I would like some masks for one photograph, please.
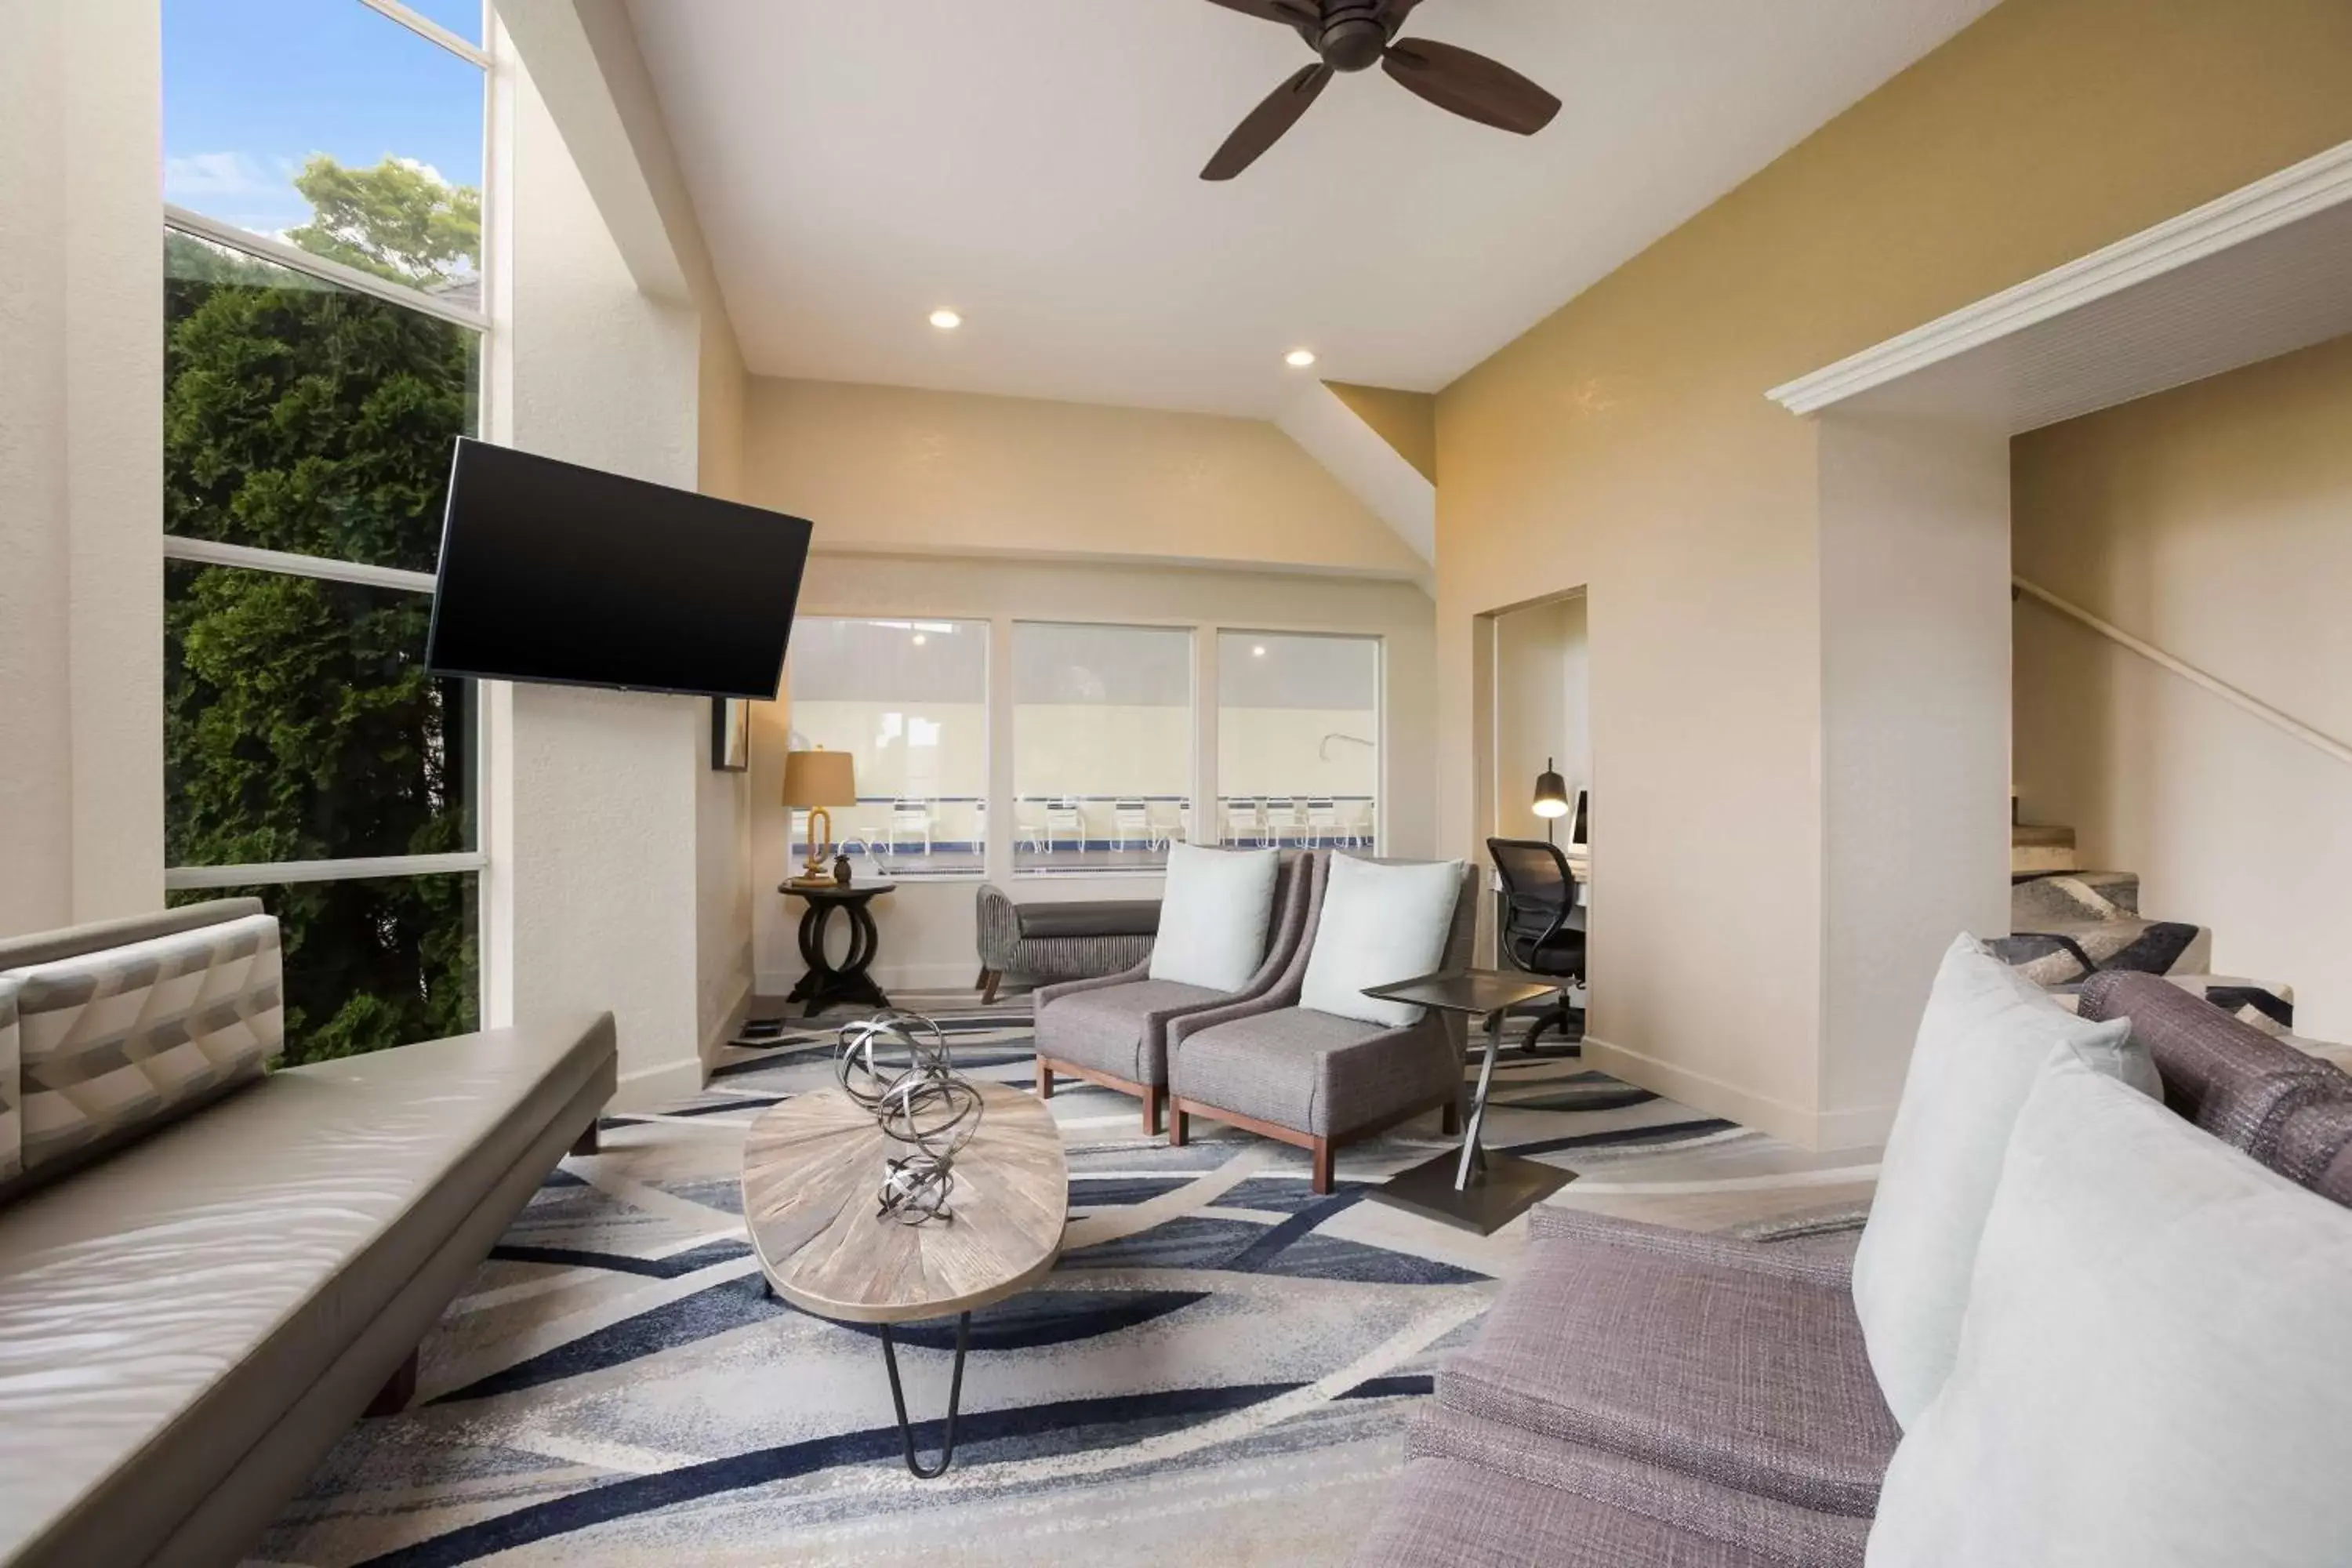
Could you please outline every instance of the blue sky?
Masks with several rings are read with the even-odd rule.
[[[275,235],[309,218],[309,207],[289,182],[310,153],[323,152],[350,164],[373,164],[388,153],[428,164],[454,184],[480,185],[482,165],[483,74],[479,68],[354,0],[163,0],[165,200],[265,235]],[[479,0],[410,0],[413,8],[470,40],[480,37]]]

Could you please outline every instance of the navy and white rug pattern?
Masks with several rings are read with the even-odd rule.
[[[404,1414],[360,1423],[262,1542],[255,1563],[413,1568],[457,1563],[1087,1563],[1344,1562],[1401,1461],[1402,1426],[1444,1352],[1466,1340],[1525,1248],[1525,1221],[1482,1239],[1362,1200],[1368,1184],[1444,1147],[1433,1118],[1341,1153],[1339,1191],[1314,1197],[1303,1152],[1202,1122],[1187,1149],[1143,1137],[1136,1101],[1066,1083],[1051,1103],[1071,1154],[1071,1223],[1060,1267],[1043,1288],[974,1316],[956,1468],[932,1483],[907,1474],[874,1331],[809,1317],[768,1296],[742,1230],[738,1180],[742,1133],[767,1105],[830,1084],[830,1025],[731,1050],[705,1093],[657,1113],[608,1119],[600,1154],[567,1160],[532,1201],[425,1347],[418,1399]],[[1778,1224],[1864,1199],[1874,1169],[1809,1155],[1559,1058],[1508,1058],[1498,1074],[1487,1142],[1582,1172],[1559,1201],[1703,1228]],[[1017,999],[982,1009],[969,996],[910,999],[950,1031],[964,1071],[1026,1088],[1034,1075],[1027,1011]],[[943,1409],[952,1324],[902,1330],[910,1411],[920,1422]]]

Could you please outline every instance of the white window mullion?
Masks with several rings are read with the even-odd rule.
[[[354,563],[216,542],[166,535],[163,542],[165,559],[209,565],[225,566],[429,594],[436,589],[435,574]]]
[[[480,872],[488,861],[479,850],[435,855],[415,855],[172,868],[165,871],[165,889],[173,891]]]
[[[279,240],[267,237],[180,206],[165,205],[165,227],[205,241],[228,247],[357,292],[479,332],[488,330],[488,319],[479,310],[459,305],[443,298],[310,253]]]
[[[489,55],[484,48],[395,0],[359,0],[364,5],[442,47],[487,70],[491,62]]]

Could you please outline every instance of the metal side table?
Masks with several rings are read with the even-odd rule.
[[[1486,1019],[1484,1055],[1460,1152],[1441,1154],[1398,1173],[1366,1194],[1373,1200],[1486,1236],[1574,1179],[1576,1173],[1522,1157],[1485,1152],[1480,1140],[1499,1047],[1503,1016],[1513,1007],[1559,996],[1561,987],[1511,973],[1465,969],[1366,989],[1366,995]]]

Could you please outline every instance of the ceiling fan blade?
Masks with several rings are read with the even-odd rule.
[[[1320,23],[1320,14],[1313,0],[1211,0],[1212,3],[1240,13],[1288,26],[1318,27]]]
[[[1296,123],[1334,75],[1332,67],[1319,63],[1303,68],[1286,80],[1245,117],[1201,172],[1202,180],[1228,181],[1244,170]]]
[[[1542,130],[1560,110],[1560,101],[1540,87],[1501,64],[1472,51],[1426,39],[1411,39],[1392,44],[1383,58],[1382,68],[1388,75],[1422,98],[1457,115],[1525,136]]]

